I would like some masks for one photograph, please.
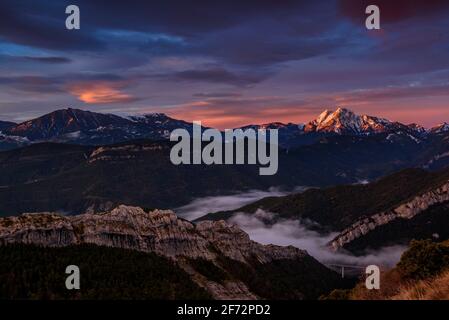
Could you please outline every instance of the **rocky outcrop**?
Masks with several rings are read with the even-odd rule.
[[[287,259],[305,256],[306,252],[293,247],[266,246],[252,241],[246,233],[237,227],[222,221],[206,221],[195,224],[177,217],[174,212],[167,210],[155,210],[148,213],[141,208],[122,205],[110,211],[102,213],[85,214],[74,216],[64,216],[52,213],[34,213],[0,219],[0,244],[16,243],[35,244],[46,246],[64,246],[87,243],[156,253],[176,259],[178,257],[201,258],[209,260],[214,260],[217,254],[224,255],[232,259],[242,262],[255,258],[262,263],[278,259]]]
[[[142,144],[141,145],[135,144],[126,145],[118,146],[104,146],[96,148],[91,154],[88,159],[88,163],[94,163],[98,161],[120,161],[139,158],[142,152],[160,151],[169,148],[160,144],[154,143],[150,143],[146,145]]]
[[[442,159],[448,158],[449,156],[449,152],[444,152],[436,155],[432,158],[425,164],[423,166],[424,169],[429,169],[437,162]]]
[[[358,115],[351,111],[345,108],[339,108],[334,111],[326,110],[319,115],[316,119],[306,124],[304,128],[304,132],[324,132],[342,134],[359,134],[380,133],[390,131],[396,131],[408,129],[418,132],[422,128],[408,127],[402,124],[389,121],[389,120],[366,115]]]
[[[34,213],[0,219],[0,245],[19,243],[54,247],[58,247],[81,244],[93,244],[155,253],[173,259],[191,275],[193,280],[205,288],[217,299],[253,299],[258,297],[249,290],[245,283],[237,280],[232,280],[221,283],[210,281],[189,266],[188,259],[203,258],[215,264],[219,255],[243,263],[268,263],[277,260],[290,259],[297,260],[307,257],[307,252],[293,247],[282,247],[271,245],[263,245],[252,241],[246,233],[237,227],[222,221],[206,221],[195,224],[177,217],[174,212],[166,210],[155,210],[148,213],[141,208],[121,205],[110,211],[99,213],[88,213],[76,216],[64,216],[52,213]]]
[[[328,244],[332,250],[336,251],[353,241],[367,234],[373,230],[390,222],[397,219],[410,219],[430,208],[431,206],[449,201],[449,181],[430,191],[424,193],[390,210],[382,212],[360,219],[344,230]]]

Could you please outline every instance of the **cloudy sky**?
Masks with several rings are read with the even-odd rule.
[[[71,107],[102,112],[127,113],[164,112],[174,117],[190,120],[201,120],[204,124],[221,128],[274,121],[304,122],[313,118],[323,110],[344,106],[357,112],[381,116],[408,123],[417,122],[427,126],[449,120],[449,0],[323,0],[307,1],[245,0],[236,1],[192,0],[128,1],[94,0],[47,1],[1,0],[0,5],[0,120],[22,121],[60,108]],[[368,31],[365,27],[365,9],[368,4],[377,4],[381,11],[381,31]],[[81,12],[81,30],[65,29],[65,7],[70,4],[77,4]]]

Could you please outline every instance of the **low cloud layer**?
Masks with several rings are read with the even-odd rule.
[[[189,204],[174,210],[184,218],[190,220],[194,220],[209,213],[236,209],[256,201],[265,197],[274,196],[282,196],[292,192],[290,192],[273,187],[266,191],[258,190],[253,190],[246,192],[232,195],[209,197],[200,198],[193,201]],[[298,187],[293,191],[299,192],[305,189],[305,187]]]
[[[292,220],[279,220],[272,224],[268,225],[263,222],[275,219],[275,214],[259,209],[255,214],[237,213],[230,220],[230,222],[237,225],[247,232],[252,240],[264,244],[272,244],[284,246],[291,245],[301,249],[307,250],[308,253],[320,261],[326,264],[341,264],[359,266],[364,266],[373,264],[385,267],[393,267],[399,260],[406,247],[401,245],[386,247],[373,251],[369,251],[363,256],[355,256],[349,253],[341,252],[335,253],[326,248],[326,244],[335,237],[338,233],[321,234],[308,228],[312,222],[308,221]],[[272,188],[267,191],[254,190],[249,192],[232,195],[200,198],[195,200],[189,204],[174,210],[181,216],[189,220],[194,220],[208,213],[235,209],[269,196],[282,196],[291,193],[277,188]],[[294,191],[299,192],[307,188],[299,187]]]
[[[364,266],[373,264],[385,267],[392,267],[398,262],[402,253],[407,248],[403,246],[397,246],[385,247],[375,251],[371,251],[363,256],[355,256],[349,253],[335,253],[326,248],[326,244],[335,237],[338,233],[331,233],[324,235],[306,228],[309,222],[302,222],[298,220],[284,220],[277,222],[272,225],[267,225],[262,221],[272,219],[276,215],[259,209],[254,215],[250,215],[243,213],[238,213],[230,219],[230,222],[239,226],[250,235],[251,239],[260,243],[267,244],[274,244],[284,246],[291,245],[306,250],[311,255],[323,263],[331,264],[335,263],[338,264],[357,265]]]

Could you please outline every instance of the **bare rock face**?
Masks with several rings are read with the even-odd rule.
[[[141,208],[122,205],[108,212],[93,214],[84,214],[76,216],[64,216],[52,213],[36,213],[0,219],[0,244],[17,243],[34,244],[54,247],[85,243],[157,253],[175,259],[179,257],[202,258],[209,260],[214,260],[217,254],[224,255],[232,259],[245,263],[250,257],[263,263],[278,259],[298,258],[305,256],[306,252],[293,247],[264,246],[251,240],[247,234],[237,227],[222,221],[204,221],[196,225],[186,220],[178,218],[173,211],[165,210],[157,210],[147,213]]]
[[[161,150],[169,148],[163,146],[156,143],[145,145],[136,145],[132,144],[120,146],[104,146],[96,148],[91,154],[88,159],[88,163],[92,164],[99,161],[120,161],[138,158],[142,152],[151,152],[157,150]]]
[[[398,123],[393,123],[386,119],[384,119],[366,115],[358,115],[350,110],[343,108],[339,108],[334,111],[326,110],[323,112],[314,120],[305,125],[304,132],[325,132],[346,133],[355,134],[374,133],[378,133],[396,129],[400,129],[405,126]]]
[[[210,292],[215,299],[257,299],[256,295],[249,290],[245,283],[237,280],[231,280],[221,283],[210,281],[189,265],[188,259],[202,258],[216,264],[218,256],[223,256],[239,262],[249,264],[254,262],[265,263],[282,259],[301,259],[307,256],[306,252],[293,247],[282,247],[271,245],[263,245],[252,241],[246,233],[237,227],[222,221],[207,221],[201,222],[196,225],[188,221],[177,217],[174,212],[167,210],[155,210],[148,213],[141,208],[122,205],[112,210],[101,213],[88,213],[76,216],[64,216],[53,213],[30,213],[14,217],[0,218],[0,245],[17,243],[30,244],[53,247],[60,247],[79,244],[93,244],[155,253],[172,259],[187,272],[189,273],[193,280]]]
[[[234,260],[245,262],[249,258],[256,258],[258,262],[263,263],[270,262],[274,260],[291,259],[303,257],[308,254],[304,251],[292,246],[284,247],[272,245],[262,245],[256,242],[252,241],[246,233],[238,227],[222,220],[220,221],[202,221],[197,224],[197,230],[216,248],[226,256]]]
[[[76,235],[73,226],[67,218],[53,213],[44,213],[40,214],[26,214],[16,217],[0,218],[0,244],[9,244],[16,243],[33,244],[45,246],[65,246],[76,243]]]
[[[402,218],[403,219],[411,219],[426,210],[433,205],[443,203],[449,200],[449,181],[435,189],[424,193],[388,211],[377,213],[371,216],[360,219],[344,230],[328,244],[332,250],[337,251],[354,240],[365,235],[373,230],[394,220]]]

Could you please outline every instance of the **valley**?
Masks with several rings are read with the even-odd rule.
[[[345,108],[325,112],[316,119],[304,125],[274,123],[250,128],[279,129],[279,170],[275,176],[259,176],[258,167],[248,165],[222,166],[216,165],[174,166],[170,160],[170,152],[175,143],[168,140],[169,134],[177,125],[189,131],[190,123],[169,118],[162,114],[121,117],[67,108],[21,124],[3,123],[1,146],[5,149],[0,154],[0,218],[0,246],[14,256],[23,245],[27,256],[33,257],[33,246],[42,246],[42,254],[52,256],[55,249],[66,254],[90,255],[108,246],[118,250],[107,254],[125,254],[122,250],[156,255],[161,264],[175,263],[179,284],[178,293],[193,285],[195,295],[217,299],[315,299],[329,294],[335,289],[344,289],[353,285],[354,279],[342,279],[333,266],[364,267],[372,263],[386,269],[394,267],[413,239],[441,241],[449,238],[447,231],[449,165],[449,131],[444,124],[428,130],[416,125],[409,126],[370,116],[358,116]]]
[[[325,311],[360,317],[366,312],[384,317],[388,312],[377,305],[316,302],[320,300],[350,300],[449,299],[449,0],[377,1],[344,0],[146,1],[77,0],[74,5],[66,1],[0,0],[0,300],[6,301],[16,318],[25,310],[35,318],[41,305],[43,314],[95,316],[77,306],[99,300],[101,318],[108,312],[125,319],[134,317],[157,318],[244,318],[252,306],[270,306],[269,314],[258,314],[262,318],[291,318]],[[401,314],[423,310],[426,316],[436,308],[399,304]],[[30,307],[19,308],[17,300],[56,300],[56,304],[26,302]]]
[[[449,181],[449,173],[447,169],[440,171],[430,172],[420,169],[408,169],[364,185],[339,186],[321,189],[310,188],[300,193],[267,197],[233,210],[211,213],[197,219],[196,221],[213,220],[226,220],[239,226],[250,234],[252,238],[263,243],[275,243],[281,245],[292,245],[306,249],[313,256],[323,263],[334,264],[366,265],[373,264],[388,267],[394,266],[411,241],[430,239],[441,241],[449,239],[447,228],[449,221],[448,211],[449,195],[447,185]]]
[[[447,141],[449,134],[443,127],[423,133],[422,129],[383,121],[372,128],[366,126],[374,122],[373,118],[366,119],[342,109],[333,113],[325,113],[312,123],[321,123],[295,136],[300,127],[276,125],[279,129],[279,170],[275,176],[259,176],[257,168],[250,165],[222,166],[216,165],[174,166],[170,161],[170,150],[174,143],[164,138],[166,132],[179,125],[189,130],[190,126],[185,122],[168,118],[160,114],[126,118],[71,109],[58,111],[16,126],[5,132],[17,134],[33,143],[0,153],[0,215],[7,215],[48,210],[65,212],[71,214],[82,213],[88,210],[104,210],[122,204],[153,208],[175,208],[186,204],[197,198],[242,192],[253,189],[266,190],[273,186],[292,191],[297,186],[326,187],[372,181],[405,168],[422,167],[432,171],[443,168],[449,160],[445,155],[449,149]],[[71,133],[85,130],[92,139],[88,142]],[[300,146],[286,142],[285,138],[294,136],[303,141]],[[157,140],[135,138],[154,136]],[[351,128],[355,133],[349,134],[345,127]],[[151,132],[163,132],[163,135],[152,135]],[[122,141],[114,144],[103,144],[107,142]],[[149,135],[140,134],[145,129]]]

